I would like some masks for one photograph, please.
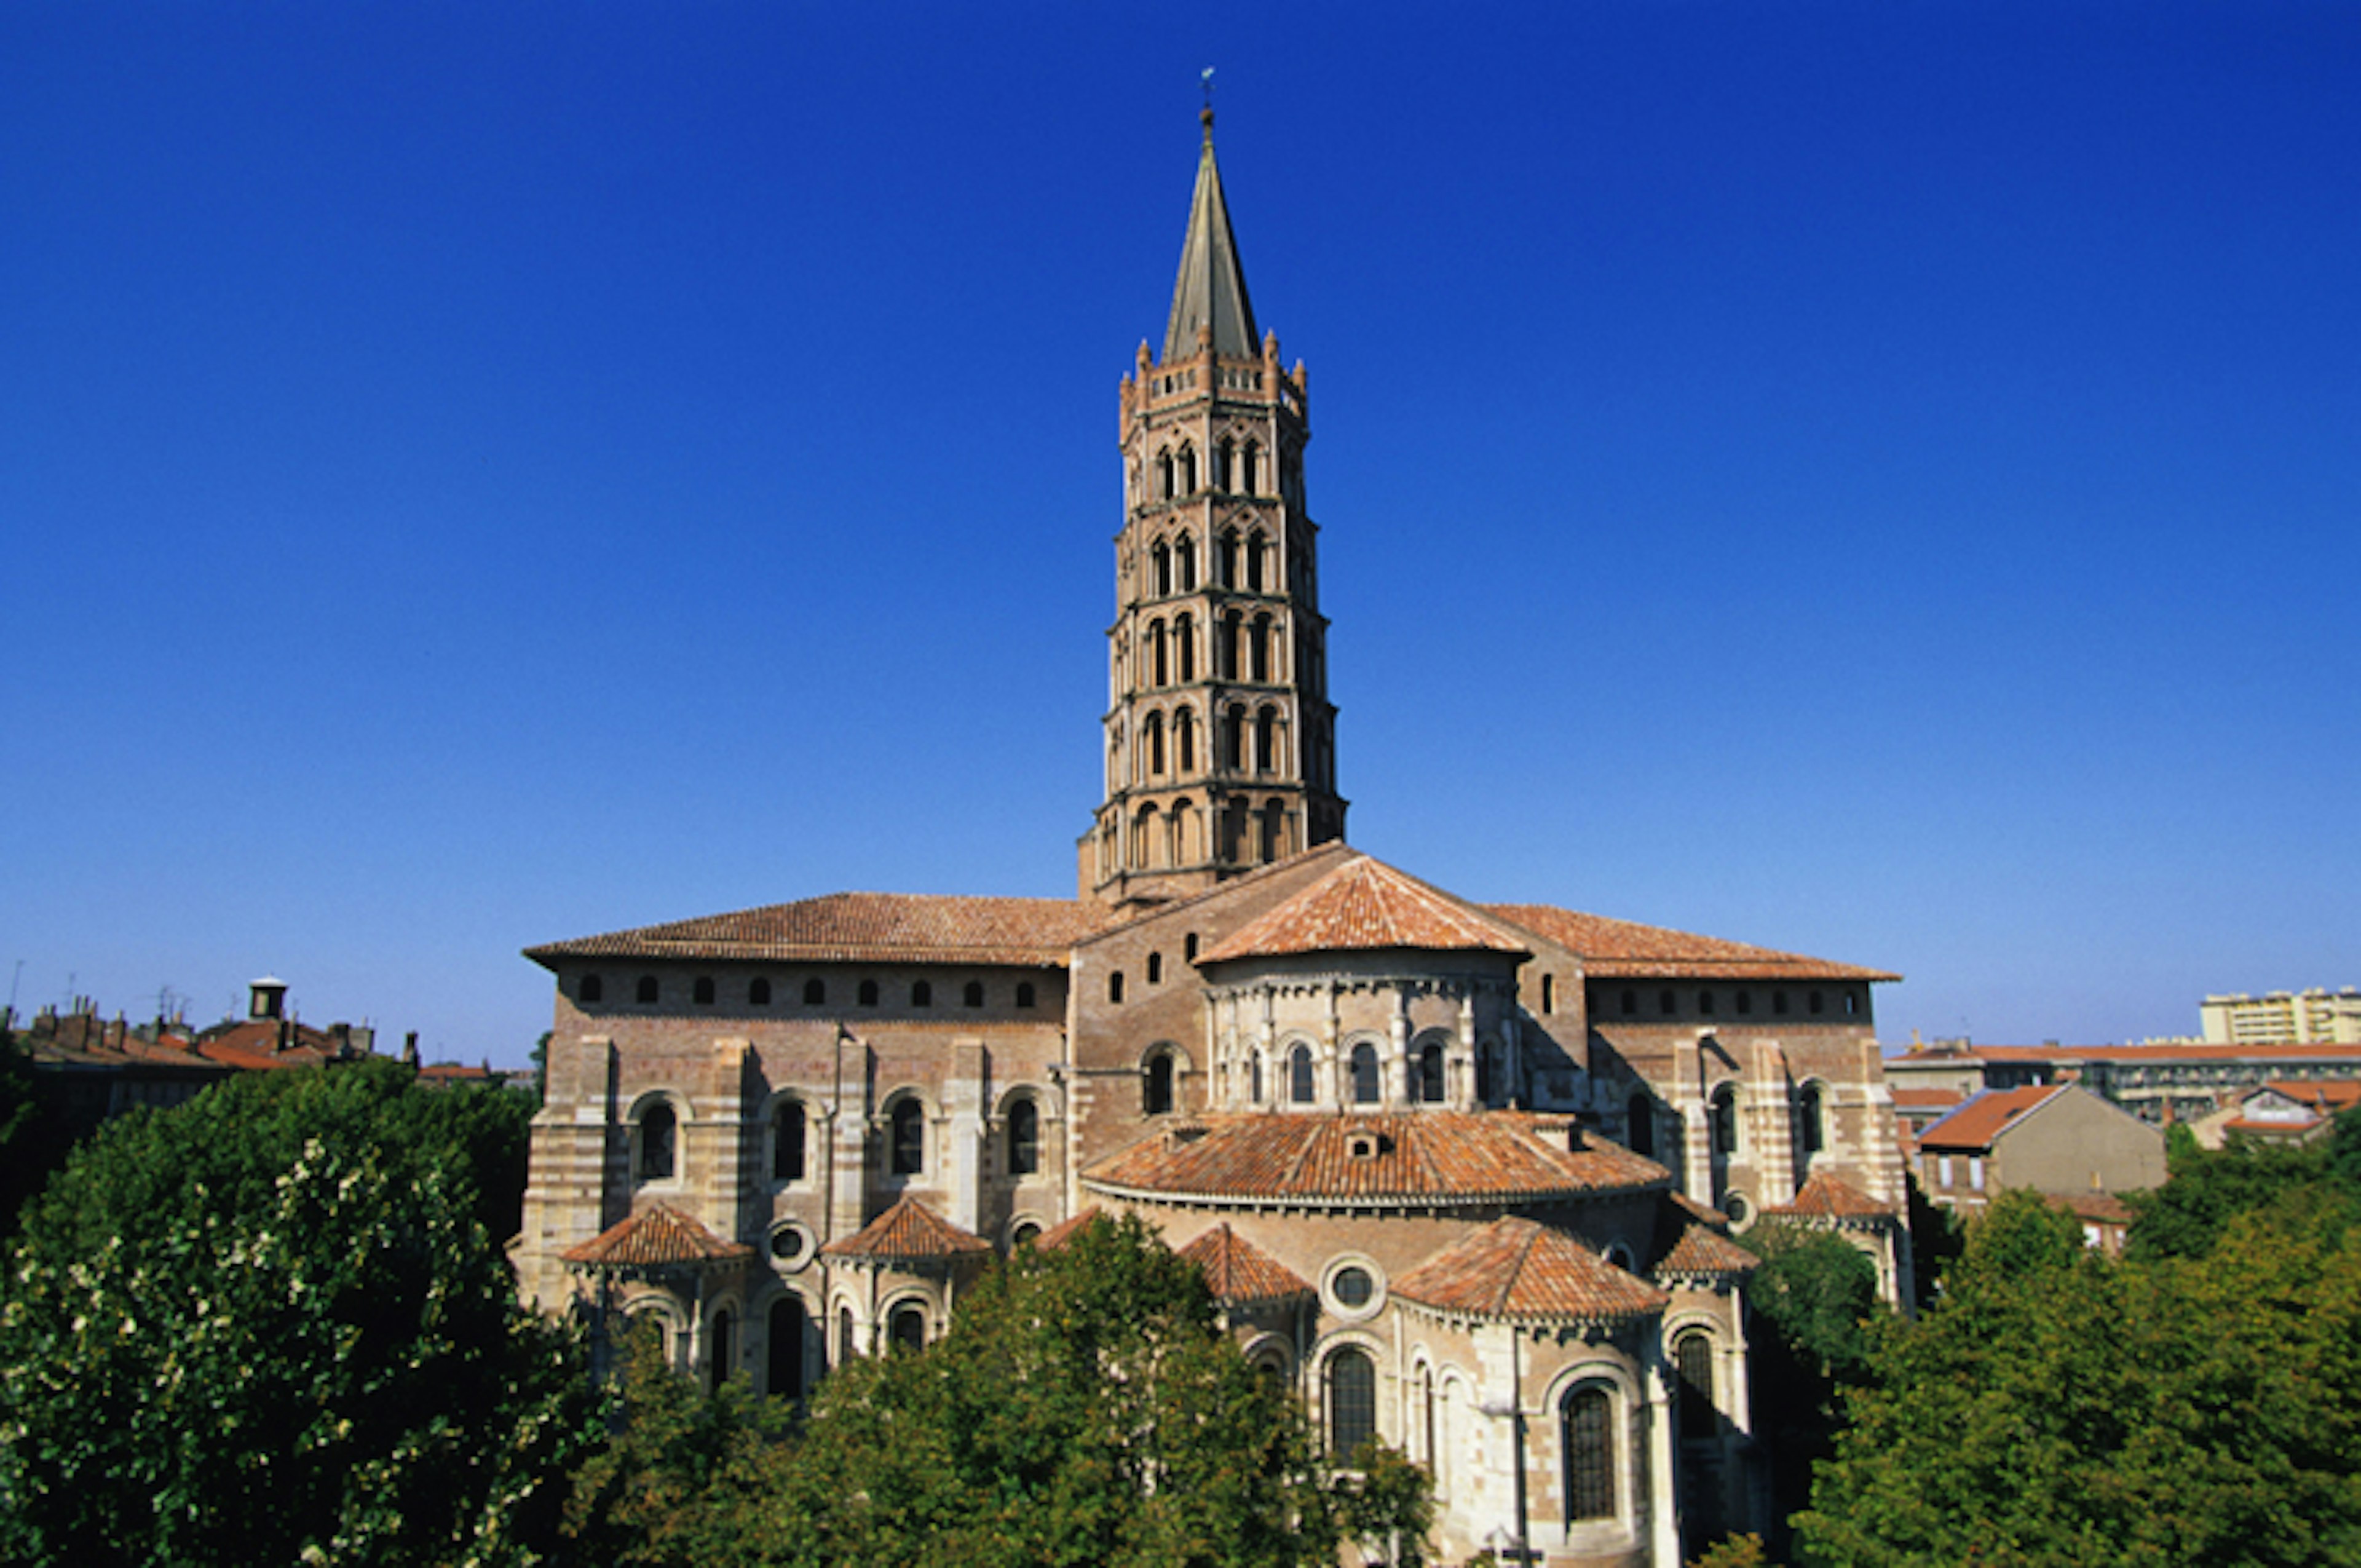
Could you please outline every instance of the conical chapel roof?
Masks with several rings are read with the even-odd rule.
[[[1198,328],[1210,325],[1216,355],[1250,358],[1260,353],[1260,343],[1227,211],[1213,149],[1211,109],[1202,112],[1204,134],[1191,207],[1161,360],[1164,364],[1196,355]]]

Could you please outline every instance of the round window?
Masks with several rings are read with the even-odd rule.
[[[792,1226],[785,1226],[774,1233],[769,1243],[774,1258],[783,1261],[792,1261],[801,1256],[805,1249],[806,1240],[801,1231]]]
[[[1751,1212],[1750,1206],[1743,1195],[1733,1191],[1725,1194],[1721,1203],[1722,1210],[1732,1223],[1741,1224],[1745,1223]]]
[[[1331,1288],[1335,1299],[1345,1308],[1356,1310],[1367,1305],[1375,1293],[1375,1282],[1367,1271],[1357,1266],[1348,1266],[1338,1271],[1333,1278]]]

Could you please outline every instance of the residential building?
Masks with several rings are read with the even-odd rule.
[[[2055,1084],[1982,1091],[1916,1135],[1919,1185],[1933,1202],[1970,1214],[1980,1212],[2001,1190],[2015,1188],[2064,1196],[2096,1193],[2114,1195],[2160,1186],[2167,1177],[2162,1130],[2075,1085]]]
[[[2334,992],[2317,988],[2300,992],[2276,992],[2255,997],[2242,993],[2207,996],[2200,1006],[2203,1038],[2213,1045],[2284,1045],[2325,1043],[2361,1046],[2361,990],[2348,987]]]

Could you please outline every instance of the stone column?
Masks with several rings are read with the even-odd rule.
[[[1645,1416],[1650,1459],[1650,1513],[1647,1560],[1654,1568],[1679,1568],[1681,1558],[1677,1488],[1677,1454],[1674,1440],[1668,1370],[1664,1362],[1660,1340],[1652,1340],[1642,1372],[1646,1402]]]

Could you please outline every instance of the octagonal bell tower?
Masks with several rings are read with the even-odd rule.
[[[1104,719],[1104,798],[1080,846],[1080,890],[1116,905],[1142,906],[1192,894],[1243,872],[1343,836],[1346,804],[1335,792],[1334,706],[1326,699],[1325,620],[1317,609],[1317,531],[1305,508],[1302,458],[1309,437],[1307,385],[1302,363],[1282,372],[1276,335],[1258,336],[1217,169],[1208,107],[1192,203],[1161,357],[1143,343],[1119,392],[1126,515],[1115,541],[1117,615],[1108,632],[1111,700]]]

